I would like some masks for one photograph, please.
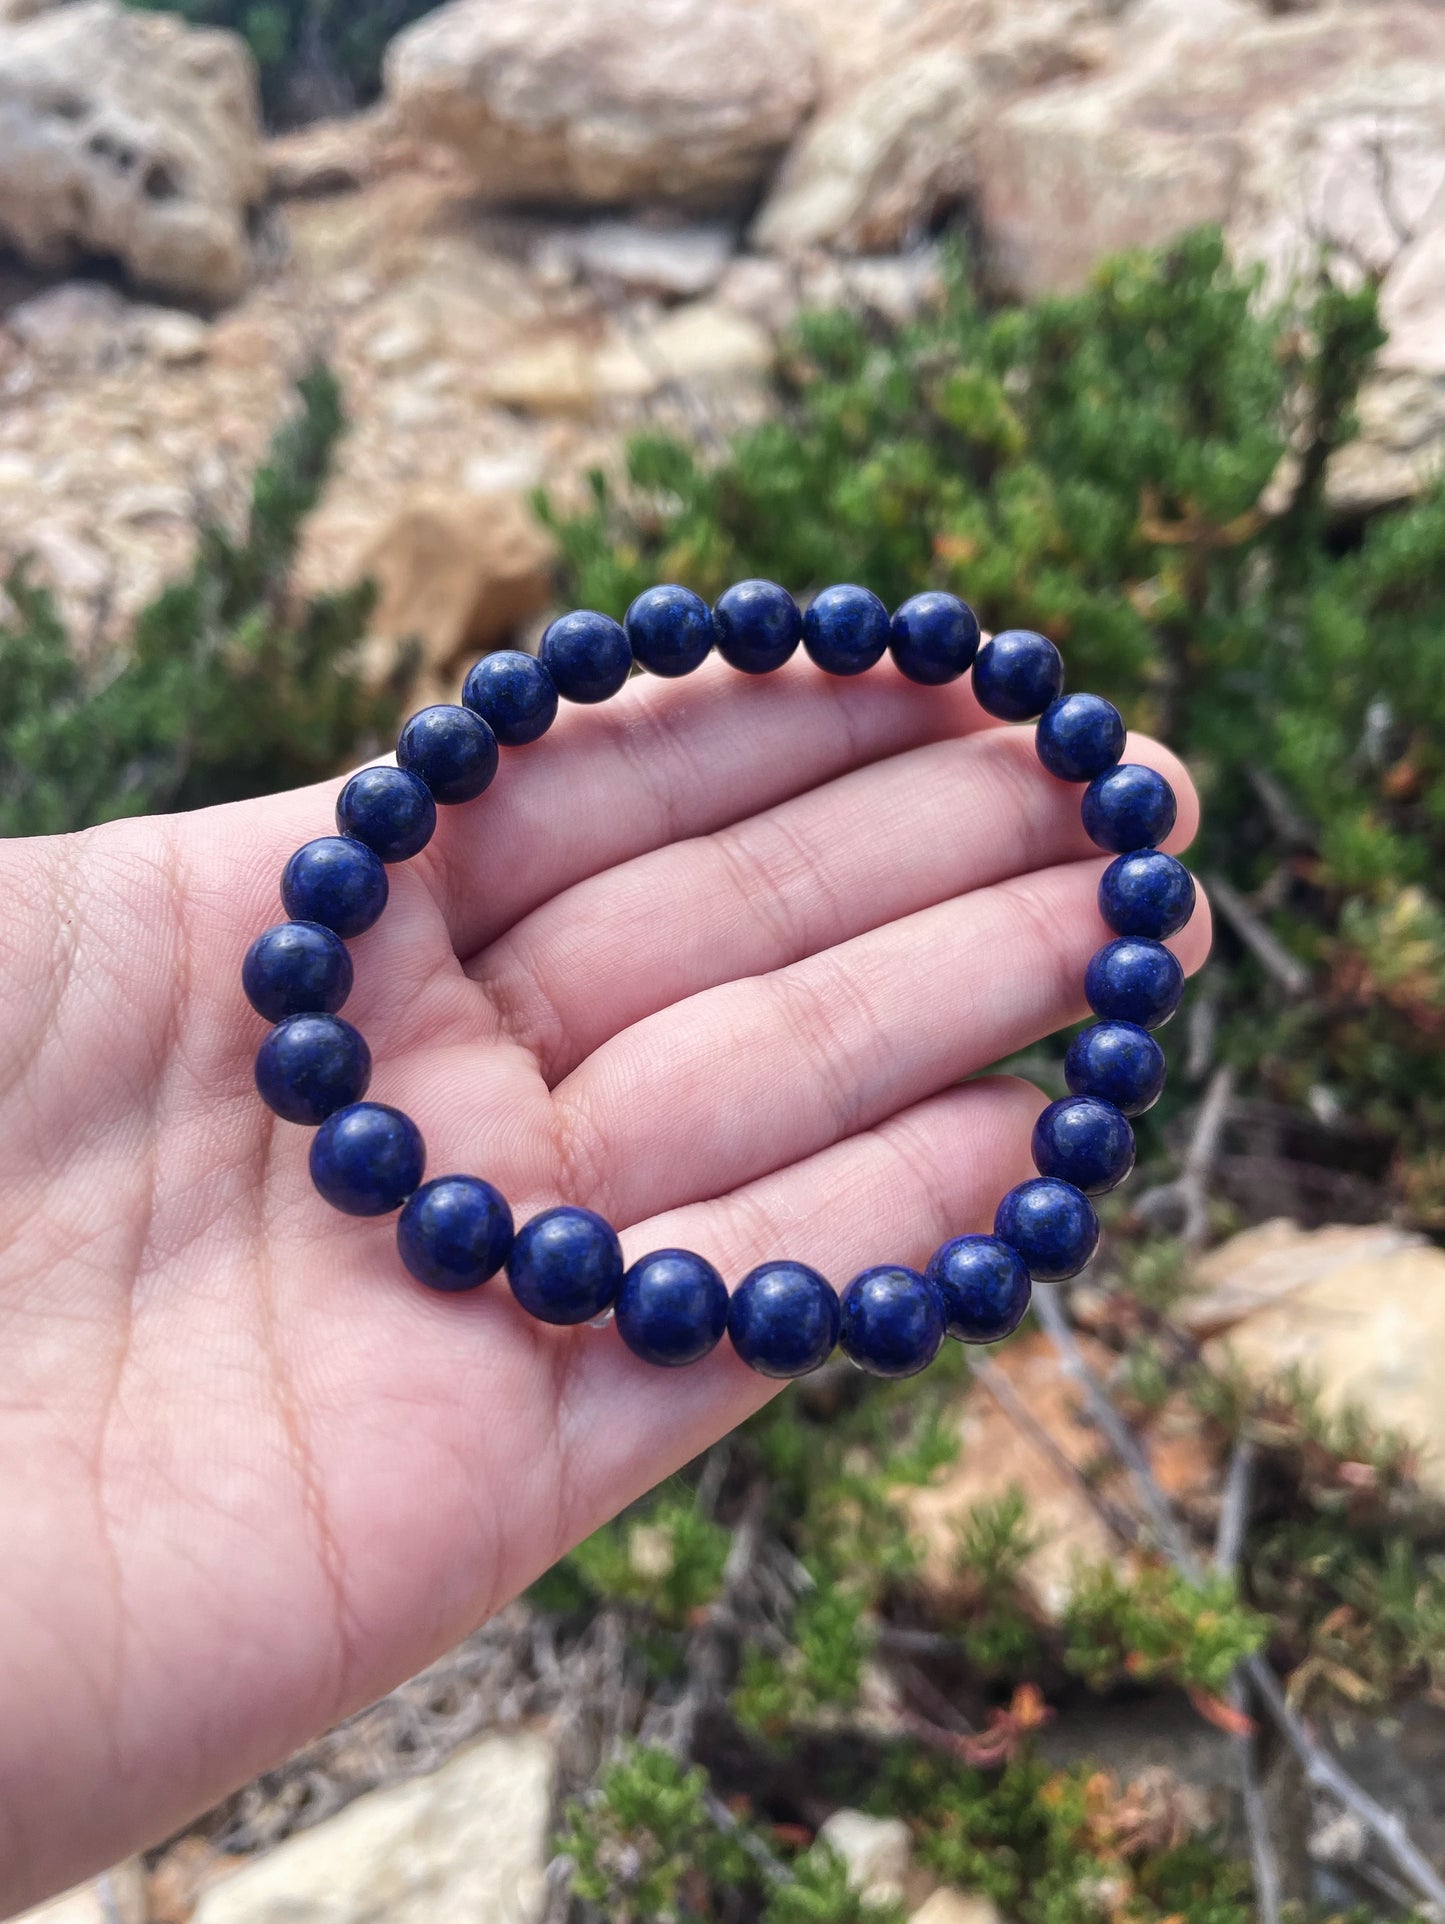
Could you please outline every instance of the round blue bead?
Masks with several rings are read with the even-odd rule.
[[[284,1019],[263,1041],[255,1061],[255,1085],[267,1105],[286,1121],[315,1127],[338,1110],[360,1101],[369,1086],[372,1064],[369,1050],[360,1032],[339,1017],[323,1013],[302,1013]]]
[[[871,1268],[856,1276],[843,1291],[840,1304],[840,1346],[852,1362],[872,1374],[893,1378],[912,1377],[936,1358],[947,1331],[943,1298],[936,1284],[909,1268],[889,1265]]]
[[[329,928],[315,922],[295,921],[273,925],[251,942],[242,967],[243,989],[256,1012],[273,1024],[297,1013],[336,1013],[346,1002],[353,984],[353,966],[344,942]]]
[[[803,638],[805,650],[817,666],[835,676],[853,676],[864,672],[879,662],[888,644],[890,632],[889,615],[882,601],[868,589],[850,584],[841,584],[823,589],[809,605],[803,619]]]
[[[1029,1307],[1032,1289],[1028,1270],[1015,1250],[994,1236],[968,1234],[945,1243],[933,1256],[926,1273],[942,1294],[948,1333],[963,1342],[985,1344],[1001,1341],[1018,1327]]]
[[[802,1376],[822,1366],[837,1345],[840,1322],[839,1299],[830,1284],[816,1271],[801,1263],[776,1261],[751,1270],[732,1295],[728,1315],[728,1329],[734,1349],[748,1366],[769,1378],[788,1379]]]
[[[437,803],[457,805],[469,802],[485,791],[495,776],[499,759],[496,739],[488,725],[468,708],[453,704],[437,704],[420,710],[407,721],[398,740],[398,765],[420,777]]]
[[[661,584],[645,590],[631,603],[623,623],[635,660],[651,673],[666,678],[678,678],[696,670],[711,652],[714,640],[712,613],[704,600],[694,592],[677,584]]]
[[[310,1171],[314,1185],[327,1202],[344,1213],[364,1217],[382,1216],[400,1207],[421,1185],[426,1155],[421,1134],[410,1118],[394,1108],[364,1101],[338,1111],[321,1124],[310,1151]]]
[[[338,831],[365,844],[386,863],[405,861],[418,853],[429,843],[436,826],[436,805],[426,784],[415,774],[398,767],[379,766],[361,770],[348,781],[337,801],[336,816]]]
[[[397,1227],[398,1250],[408,1271],[428,1288],[451,1293],[475,1289],[495,1275],[507,1258],[513,1239],[513,1217],[505,1198],[490,1184],[469,1176],[451,1176],[431,1180],[413,1193],[402,1210]]]
[[[602,1217],[583,1207],[561,1206],[539,1213],[517,1232],[507,1264],[512,1293],[527,1312],[542,1322],[567,1326],[593,1321],[613,1306],[623,1278],[623,1259],[617,1234]]]
[[[1080,810],[1086,832],[1098,846],[1114,854],[1155,847],[1166,839],[1176,823],[1177,801],[1171,785],[1153,769],[1137,764],[1121,763],[1095,777],[1084,791]]]
[[[1192,916],[1195,904],[1195,885],[1189,871],[1172,856],[1158,851],[1141,851],[1119,856],[1104,872],[1097,895],[1103,920],[1118,934],[1162,939],[1182,929]]]
[[[1036,718],[1056,699],[1063,685],[1063,662],[1056,647],[1043,636],[1027,630],[1008,630],[995,635],[980,648],[973,669],[973,690],[981,706],[990,714],[1005,721],[1020,722]]]
[[[1099,1237],[1099,1223],[1090,1201],[1076,1187],[1056,1179],[1040,1177],[1025,1182],[1008,1191],[997,1209],[994,1227],[996,1236],[1016,1251],[1035,1280],[1060,1282],[1080,1272],[1094,1256]]]
[[[1130,1022],[1106,1021],[1091,1025],[1072,1040],[1063,1065],[1068,1086],[1074,1094],[1095,1096],[1114,1105],[1124,1116],[1137,1116],[1151,1109],[1164,1089],[1167,1062],[1159,1045],[1145,1030]]]
[[[904,602],[893,614],[890,626],[890,648],[895,665],[908,679],[923,685],[936,686],[951,682],[967,671],[977,655],[981,628],[973,609],[958,597],[941,591],[925,591]]]
[[[1039,722],[1036,737],[1037,754],[1044,767],[1057,778],[1070,782],[1089,782],[1117,763],[1123,751],[1126,733],[1122,718],[1113,704],[1098,696],[1082,693],[1063,696],[1050,703]]]
[[[1088,964],[1085,982],[1086,997],[1093,1012],[1101,1018],[1135,1023],[1148,1030],[1163,1026],[1175,1012],[1183,995],[1185,980],[1182,967],[1172,953],[1156,941],[1124,936],[1098,950]]]
[[[374,925],[386,907],[389,890],[385,869],[379,857],[365,845],[348,837],[329,836],[318,838],[302,846],[290,858],[281,877],[281,897],[287,913],[293,920],[319,923],[345,939],[357,936]]]
[[[1130,1174],[1136,1157],[1133,1131],[1122,1113],[1111,1104],[1092,1096],[1072,1096],[1050,1104],[1037,1119],[1032,1138],[1033,1160],[1041,1175],[1069,1183],[1091,1197],[1112,1190]]]
[[[780,668],[794,653],[802,636],[802,618],[790,593],[768,580],[752,579],[735,584],[720,597],[712,610],[718,653],[733,667],[748,674],[763,674]]]
[[[491,729],[500,745],[521,746],[532,743],[546,733],[555,718],[558,706],[558,693],[545,666],[533,655],[517,650],[499,650],[482,657],[470,670],[463,686],[462,703]]]
[[[632,669],[632,651],[626,632],[614,619],[596,611],[578,610],[558,618],[545,631],[540,646],[540,658],[561,697],[576,704],[593,705],[606,701],[623,687]]]
[[[644,1361],[663,1367],[681,1367],[701,1360],[718,1344],[728,1324],[728,1293],[719,1272],[703,1258],[686,1250],[667,1249],[644,1256],[627,1270],[616,1304],[616,1328],[629,1349]]]

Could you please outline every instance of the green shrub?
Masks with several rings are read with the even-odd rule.
[[[4,584],[11,612],[0,611],[0,835],[52,833],[159,809],[182,809],[269,792],[325,776],[390,733],[409,670],[403,661],[393,687],[372,691],[360,680],[352,658],[374,601],[369,585],[298,602],[289,582],[302,522],[319,497],[344,420],[336,381],[319,367],[300,380],[298,412],[279,429],[253,483],[249,517],[239,538],[214,522],[201,527],[193,570],[139,613],[132,634],[111,658],[87,663],[75,650],[49,595],[32,583],[22,562]]]
[[[250,47],[260,71],[264,105],[272,122],[305,119],[369,101],[379,91],[382,55],[389,40],[403,27],[433,9],[440,0],[128,0],[134,6],[177,14],[194,24],[229,28],[242,36]]]
[[[1263,1645],[1267,1622],[1239,1602],[1233,1582],[1212,1576],[1195,1583],[1167,1567],[1148,1565],[1131,1581],[1125,1581],[1109,1563],[1080,1573],[1064,1613],[1065,1663],[1097,1689],[1127,1680],[1142,1683],[1169,1681],[1219,1694],[1226,1687],[1237,1665]]]
[[[1223,1049],[1237,1064],[1245,1090],[1302,1108],[1332,1107],[1394,1158],[1395,1187],[1421,1221],[1445,1223],[1445,1160],[1431,1146],[1445,1128],[1445,912],[1437,883],[1445,853],[1445,679],[1438,674],[1438,617],[1445,594],[1445,489],[1356,530],[1332,525],[1322,492],[1327,457],[1355,433],[1353,402],[1381,338],[1372,292],[1318,291],[1305,310],[1261,307],[1255,280],[1228,267],[1218,235],[1205,231],[1161,253],[1108,263],[1083,293],[998,312],[980,306],[958,274],[942,310],[895,334],[838,313],[807,320],[781,369],[776,417],[742,433],[720,460],[656,435],[632,443],[623,487],[596,476],[590,510],[554,516],[580,599],[618,614],[645,583],[675,577],[711,594],[741,575],[766,574],[801,592],[835,579],[863,580],[892,602],[928,585],[967,595],[988,627],[1034,626],[1060,641],[1072,683],[1112,696],[1133,724],[1161,732],[1190,759],[1208,809],[1198,864],[1253,892],[1274,935],[1311,971],[1312,995],[1287,1002],[1249,955],[1222,941]]]

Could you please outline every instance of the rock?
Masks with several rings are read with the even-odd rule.
[[[1124,248],[1155,245],[1202,221],[1222,224],[1236,258],[1264,264],[1271,293],[1313,270],[1324,248],[1347,277],[1367,271],[1381,278],[1381,315],[1396,332],[1360,405],[1364,433],[1329,476],[1332,498],[1359,512],[1417,492],[1432,471],[1445,427],[1445,368],[1442,364],[1445,271],[1445,14],[1409,0],[1264,18],[1234,5],[1175,16],[1158,0],[1161,28],[1130,54],[1127,43],[1106,71],[1015,100],[996,114],[978,151],[977,206],[990,273],[1001,289],[1026,296],[1078,285],[1101,257]]]
[[[1327,1411],[1354,1404],[1378,1428],[1401,1432],[1419,1448],[1418,1475],[1423,1489],[1445,1499],[1445,1250],[1378,1231],[1374,1248],[1357,1246],[1353,1259],[1340,1256],[1340,1242],[1316,1244],[1316,1237],[1339,1238],[1341,1231],[1298,1232],[1295,1244],[1277,1243],[1273,1256],[1261,1259],[1258,1249],[1246,1250],[1243,1277],[1259,1276],[1264,1262],[1272,1261],[1288,1272],[1297,1257],[1299,1279],[1291,1290],[1235,1322],[1205,1350],[1206,1359],[1222,1364],[1231,1358],[1255,1383],[1268,1384],[1295,1369],[1318,1388]]]
[[[443,683],[463,661],[508,641],[519,626],[546,607],[551,599],[553,544],[521,496],[507,494],[488,497],[419,491],[401,504],[361,558],[359,573],[376,581],[380,597],[370,625],[373,635],[391,644],[413,638],[422,643],[425,671]]]
[[[1002,1924],[1002,1915],[992,1899],[982,1893],[964,1893],[945,1886],[936,1891],[910,1917],[909,1924]]]
[[[813,102],[815,79],[812,40],[793,14],[771,0],[502,0],[452,0],[397,35],[386,57],[386,89],[403,129],[451,143],[466,158],[480,193],[491,199],[596,204],[655,199],[725,206],[744,198],[762,182]]]
[[[136,1858],[109,1872],[94,1882],[77,1888],[19,1917],[13,1924],[149,1924],[146,1877],[141,1859]]]
[[[37,267],[66,270],[89,254],[119,260],[141,285],[208,302],[225,302],[240,293],[248,273],[247,209],[260,198],[263,181],[254,67],[241,39],[223,31],[194,29],[167,15],[137,12],[115,0],[86,0],[0,30],[0,237]]]
[[[972,144],[988,106],[975,61],[959,47],[922,51],[872,77],[846,103],[816,118],[790,152],[774,191],[751,230],[751,242],[760,248],[788,253],[824,244],[856,251],[901,243],[932,220],[941,207],[958,199],[972,181]]]
[[[270,194],[276,199],[313,198],[350,191],[363,185],[379,167],[389,124],[384,115],[373,112],[314,122],[273,137],[266,142],[264,158]]]
[[[1192,1292],[1177,1309],[1178,1321],[1200,1340],[1221,1333],[1251,1315],[1279,1303],[1303,1287],[1327,1277],[1332,1271],[1370,1263],[1423,1244],[1423,1237],[1392,1225],[1332,1226],[1305,1232],[1289,1219],[1275,1219],[1241,1232],[1197,1261],[1191,1273]]]
[[[757,324],[716,303],[701,301],[674,309],[651,324],[631,330],[597,354],[594,381],[600,394],[614,398],[644,398],[672,381],[696,388],[761,376],[770,366],[774,356],[773,342]]]
[[[879,1903],[900,1901],[911,1863],[911,1843],[909,1829],[902,1819],[877,1817],[846,1808],[835,1811],[819,1829],[818,1839],[830,1847],[846,1864],[849,1886],[865,1898]]]
[[[10,310],[6,323],[15,338],[49,367],[89,372],[115,365],[126,356],[146,355],[168,366],[186,365],[205,357],[211,330],[201,318],[187,311],[130,303],[111,287],[97,282],[69,281],[23,301]]]
[[[620,220],[599,222],[587,228],[551,235],[535,265],[554,285],[579,278],[619,288],[623,293],[670,299],[696,298],[713,288],[721,276],[734,246],[732,230],[718,225],[696,225],[670,228]]]
[[[433,1775],[397,1783],[359,1798],[331,1820],[295,1836],[202,1893],[194,1924],[405,1924],[518,1924],[540,1912],[547,1847],[552,1761],[550,1744],[538,1733],[489,1737],[460,1753]]]

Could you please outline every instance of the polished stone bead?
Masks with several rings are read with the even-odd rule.
[[[1184,993],[1185,977],[1177,958],[1157,941],[1124,936],[1098,950],[1087,965],[1085,989],[1090,1008],[1101,1018],[1134,1023],[1148,1030],[1163,1026],[1174,1014]]]
[[[1042,765],[1057,778],[1072,783],[1090,782],[1118,762],[1123,750],[1126,733],[1122,717],[1112,703],[1092,694],[1080,693],[1060,696],[1048,706],[1038,724],[1035,747]]]
[[[1114,854],[1155,847],[1167,839],[1177,820],[1177,801],[1171,785],[1156,771],[1140,764],[1120,763],[1094,778],[1083,793],[1081,814],[1085,831],[1098,846]]]
[[[802,1376],[822,1366],[837,1345],[840,1321],[839,1299],[830,1284],[815,1270],[799,1262],[775,1261],[751,1270],[733,1293],[729,1307],[728,1328],[733,1346],[746,1365],[769,1378],[786,1379]]]
[[[560,617],[549,626],[542,637],[539,654],[560,696],[574,704],[593,705],[606,701],[623,687],[632,670],[632,651],[624,628],[609,616],[592,610],[579,610]]]
[[[409,719],[398,738],[397,763],[420,777],[438,804],[457,805],[472,801],[486,790],[496,774],[499,759],[497,741],[489,726],[468,708],[453,704],[438,704],[424,708]]]
[[[824,588],[809,605],[803,617],[803,639],[806,652],[820,669],[835,676],[855,676],[868,670],[880,660],[888,645],[890,629],[888,612],[882,601],[868,589],[848,583]]]
[[[1094,1256],[1099,1236],[1098,1220],[1089,1199],[1073,1186],[1051,1177],[1028,1180],[1008,1192],[998,1207],[994,1225],[995,1235],[1017,1252],[1035,1281],[1061,1281],[1079,1273]]]
[[[1005,721],[1020,722],[1035,719],[1056,699],[1063,685],[1063,662],[1055,646],[1043,636],[1027,630],[1006,630],[982,644],[973,667],[973,690],[981,706],[990,714]]]
[[[353,984],[353,966],[344,942],[331,929],[313,921],[287,921],[268,928],[251,943],[242,966],[243,989],[256,1013],[273,1023],[298,1013],[336,1013],[345,1004]]]
[[[1100,912],[1107,925],[1118,934],[1162,939],[1183,929],[1193,914],[1196,892],[1192,876],[1182,864],[1166,853],[1150,850],[1120,855],[1106,870],[1100,882],[1098,896]]]
[[[505,1198],[489,1183],[465,1175],[437,1178],[423,1185],[407,1200],[397,1224],[398,1250],[408,1271],[428,1288],[450,1293],[472,1290],[489,1280],[505,1263],[513,1241],[513,1217]]]
[[[1167,1063],[1159,1044],[1142,1028],[1131,1022],[1105,1021],[1087,1027],[1071,1043],[1065,1058],[1065,1077],[1070,1091],[1077,1095],[1095,1096],[1114,1105],[1125,1117],[1139,1116],[1153,1107],[1164,1089]]]
[[[336,807],[337,831],[364,843],[386,863],[402,862],[419,853],[429,843],[436,826],[436,805],[430,790],[417,774],[398,767],[379,766],[360,770],[343,788]]]
[[[973,663],[979,647],[980,627],[975,611],[959,598],[943,591],[925,591],[904,602],[893,614],[890,625],[890,651],[898,670],[915,683],[932,686],[947,684],[963,675]]]
[[[558,709],[558,692],[545,666],[536,657],[518,650],[499,650],[482,657],[470,670],[463,685],[462,704],[489,726],[500,744],[511,747],[527,745],[539,739],[551,727]]]
[[[623,623],[634,659],[648,672],[668,679],[684,676],[698,668],[710,653],[714,642],[713,616],[706,602],[696,593],[678,584],[661,584],[645,590],[631,603]]]
[[[733,667],[748,674],[762,674],[778,669],[794,654],[802,635],[802,618],[791,594],[771,581],[752,579],[735,584],[721,595],[712,612],[718,653]]]
[[[310,1170],[314,1185],[327,1202],[344,1213],[364,1217],[382,1216],[400,1207],[421,1185],[426,1155],[421,1134],[412,1120],[397,1109],[364,1101],[338,1111],[321,1124],[310,1150]]]
[[[940,1291],[943,1300],[948,1333],[962,1342],[984,1344],[999,1342],[1017,1328],[1030,1305],[1031,1283],[1027,1269],[1016,1251],[992,1235],[965,1235],[946,1242],[934,1255],[925,1273]]]
[[[840,1346],[851,1361],[871,1374],[893,1378],[909,1377],[919,1372],[935,1359],[946,1334],[944,1302],[937,1285],[915,1271],[896,1264],[867,1269],[847,1284],[840,1301]]]
[[[546,1323],[568,1326],[592,1321],[612,1307],[622,1282],[624,1265],[618,1235],[600,1215],[579,1206],[560,1206],[540,1213],[518,1230],[506,1265],[514,1297],[529,1314]]]
[[[1107,1193],[1127,1178],[1135,1163],[1135,1143],[1132,1129],[1122,1113],[1110,1103],[1093,1096],[1070,1096],[1047,1106],[1035,1124],[1032,1139],[1032,1156],[1040,1175],[1066,1181],[1090,1196]]]
[[[616,1304],[616,1326],[626,1346],[645,1362],[664,1367],[680,1367],[700,1361],[718,1344],[727,1326],[729,1305],[726,1287],[718,1271],[702,1257],[681,1249],[665,1249],[643,1257],[627,1270]]]
[[[255,1082],[262,1099],[283,1120],[315,1127],[331,1114],[361,1100],[369,1085],[373,1063],[366,1042],[353,1026],[333,1014],[305,1013],[290,1016],[274,1027],[262,1043],[255,1060]]]
[[[356,937],[374,925],[386,907],[389,890],[386,871],[379,857],[363,844],[349,837],[325,836],[305,844],[292,855],[283,872],[280,894],[287,913],[293,920],[319,923],[343,938]]]

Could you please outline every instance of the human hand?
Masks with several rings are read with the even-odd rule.
[[[247,943],[278,914],[277,877],[292,848],[330,828],[337,783],[272,799],[0,847],[6,914],[0,945],[0,1913],[23,1905],[157,1838],[454,1643],[595,1527],[762,1404],[775,1389],[723,1347],[688,1371],[648,1369],[609,1331],[549,1328],[521,1314],[501,1277],[467,1298],[433,1296],[406,1276],[388,1223],[337,1216],[310,1187],[307,1132],[275,1121],[254,1092],[251,1063],[264,1031],[238,984]],[[628,1259],[665,1244],[697,1248],[734,1280],[767,1256],[811,1261],[839,1284],[873,1261],[923,1262],[946,1236],[989,1224],[997,1198],[1025,1174],[1037,1093],[1013,1079],[961,1080],[1083,1014],[1084,964],[1104,937],[1093,896],[1103,863],[1079,827],[1079,793],[1041,771],[1027,731],[989,723],[964,684],[923,690],[884,664],[861,682],[827,681],[802,660],[758,682],[713,661],[683,683],[637,678],[604,709],[566,711],[542,743],[506,754],[493,790],[443,819],[425,854],[392,872],[389,912],[353,946],[357,983],[347,1009],[377,1059],[371,1095],[413,1114],[428,1141],[428,1174],[468,1171],[497,1183],[522,1220],[561,1199],[588,1203],[622,1226]],[[1194,833],[1194,793],[1168,752],[1134,740],[1127,757],[1160,766],[1180,793],[1179,848]],[[1209,944],[1204,904],[1173,947],[1195,969]]]

